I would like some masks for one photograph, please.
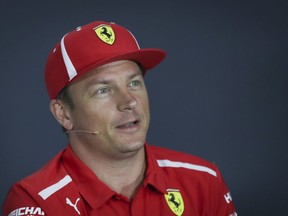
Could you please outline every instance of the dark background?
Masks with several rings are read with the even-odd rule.
[[[115,22],[126,27],[134,33],[141,47],[158,47],[167,51],[168,56],[165,61],[145,77],[150,95],[152,121],[147,140],[152,144],[187,152],[199,156],[217,164],[221,171],[232,193],[237,210],[240,215],[283,215],[288,213],[287,197],[288,189],[287,156],[288,130],[288,77],[287,73],[288,5],[287,1],[215,1],[200,0],[164,1],[149,0],[141,1],[82,1],[68,0],[50,1],[28,0],[24,1],[2,0],[0,4],[0,57],[1,109],[0,114],[1,136],[0,165],[1,176],[0,187],[0,200],[2,204],[11,184],[36,171],[65,146],[67,141],[60,128],[50,113],[48,97],[44,85],[43,70],[48,53],[64,34],[79,26],[95,20],[102,20]]]

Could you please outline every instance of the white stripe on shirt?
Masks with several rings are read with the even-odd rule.
[[[50,196],[56,192],[64,187],[72,181],[71,177],[68,175],[66,175],[66,176],[56,183],[44,189],[38,193],[41,197],[45,200]]]
[[[217,173],[213,170],[207,167],[193,164],[189,163],[185,163],[181,162],[166,160],[157,160],[158,165],[161,167],[168,167],[181,168],[185,168],[187,169],[199,171],[206,172],[216,177],[217,177]]]

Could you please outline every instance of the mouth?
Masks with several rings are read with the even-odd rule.
[[[115,128],[119,129],[125,129],[134,128],[139,125],[140,121],[138,120],[133,120],[135,121],[130,121],[119,125]]]

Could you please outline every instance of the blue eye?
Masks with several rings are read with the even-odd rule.
[[[96,91],[96,93],[102,95],[100,94],[105,94],[110,92],[112,90],[110,88],[106,87],[102,88],[101,88]]]
[[[136,80],[133,81],[127,86],[132,87],[136,87],[140,85],[142,83],[140,81]]]

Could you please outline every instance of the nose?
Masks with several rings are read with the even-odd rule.
[[[127,91],[128,92],[121,92],[121,96],[119,96],[118,107],[119,110],[122,111],[128,111],[132,110],[137,107],[138,103],[138,102],[136,98],[131,92]]]

